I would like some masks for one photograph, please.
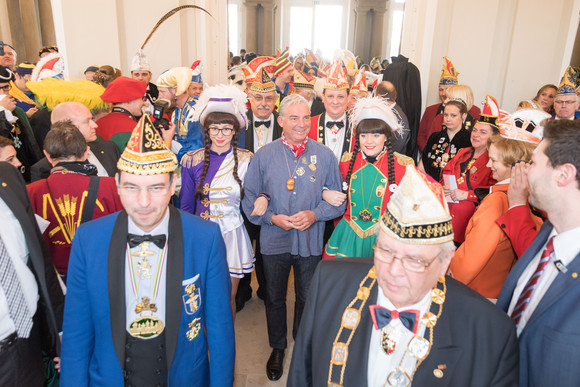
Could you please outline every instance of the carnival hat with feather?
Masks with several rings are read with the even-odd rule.
[[[453,64],[449,58],[444,56],[445,63],[443,67],[442,74],[440,78],[439,85],[447,85],[449,86],[458,84],[458,73],[455,69]]]
[[[232,114],[238,121],[241,129],[246,128],[247,95],[243,92],[233,85],[225,85],[221,84],[205,89],[201,94],[198,101],[195,106],[194,115],[194,119],[198,120],[203,125],[208,114],[214,112],[219,112]]]

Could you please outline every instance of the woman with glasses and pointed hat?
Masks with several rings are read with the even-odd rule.
[[[193,113],[204,129],[204,148],[186,153],[181,160],[182,169],[181,173],[182,183],[180,196],[182,210],[192,213],[219,224],[227,249],[227,257],[232,283],[232,307],[235,314],[235,296],[240,278],[254,269],[254,256],[252,246],[241,215],[240,202],[244,195],[243,182],[249,164],[253,156],[252,152],[237,147],[239,131],[246,127],[246,94],[234,86],[219,85],[206,89],[200,96]]]

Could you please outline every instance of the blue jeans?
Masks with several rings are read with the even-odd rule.
[[[293,328],[293,338],[297,337],[296,336],[305,304],[313,274],[318,263],[321,259],[321,255],[305,257],[288,254],[268,255],[263,255],[264,272],[266,279],[266,296],[265,305],[267,321],[267,325],[270,347],[278,349],[283,349],[287,347],[287,341],[286,337],[287,329],[286,298],[287,294],[288,280],[292,266],[294,270],[294,279],[296,299],[295,306]]]

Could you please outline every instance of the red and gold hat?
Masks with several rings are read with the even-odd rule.
[[[324,86],[324,89],[331,90],[338,90],[349,89],[349,85],[347,75],[344,67],[341,61],[336,61],[331,67],[328,73],[328,77]]]
[[[249,89],[251,91],[261,93],[276,92],[276,87],[274,83],[268,75],[262,65],[258,70],[259,75],[254,78]]]
[[[445,200],[442,186],[421,172],[413,165],[408,165],[402,180],[392,195],[380,222],[380,229],[395,239],[411,244],[430,245],[453,241],[453,230],[451,222],[452,218]]]
[[[260,67],[264,68],[269,77],[272,77],[276,68],[275,63],[275,58],[267,56],[262,56],[254,58],[245,68],[242,68],[246,76],[246,83],[252,83],[254,79],[258,74],[258,71]]]
[[[358,70],[355,76],[353,84],[350,91],[353,94],[364,96],[368,95],[368,91],[367,82],[366,76],[364,70],[360,69],[362,70]]]
[[[169,150],[153,125],[148,115],[144,114],[139,121],[133,131],[129,141],[117,164],[118,170],[137,175],[154,175],[174,172],[178,165],[177,159],[174,153]]]
[[[107,87],[101,97],[102,100],[109,103],[118,103],[129,102],[141,98],[145,95],[147,88],[145,81],[138,80],[123,76],[121,76],[112,81]]]
[[[479,119],[478,118],[478,122],[488,124],[493,127],[498,128],[498,123],[500,112],[499,106],[497,100],[493,97],[489,95],[486,95],[486,100]]]
[[[275,77],[282,72],[291,66],[291,62],[289,60],[289,49],[287,46],[276,58],[275,62],[276,68],[274,72]]]
[[[439,85],[447,85],[449,86],[458,84],[458,73],[455,69],[452,62],[446,56],[444,57],[445,63],[443,67],[442,74],[440,80]]]
[[[316,78],[295,68],[294,69],[294,73],[293,77],[294,81],[293,85],[294,89],[299,88],[305,89],[309,89],[313,90],[316,82]]]

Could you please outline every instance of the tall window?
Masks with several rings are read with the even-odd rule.
[[[312,48],[312,14],[313,12],[312,7],[302,6],[290,6],[290,37],[289,44],[292,55],[294,55],[305,48]]]
[[[315,10],[316,20],[314,28],[313,45],[315,53],[319,49],[323,56],[331,59],[334,51],[342,47],[341,39],[343,24],[342,15],[343,17],[343,6],[337,5],[315,5]]]
[[[228,6],[228,30],[229,50],[235,55],[239,55],[239,41],[238,37],[239,35],[238,12],[238,4],[230,3]]]
[[[389,28],[387,42],[387,51],[388,57],[398,56],[400,52],[400,48],[402,33],[404,15],[404,11],[405,5],[406,0],[395,0],[390,4],[389,19]]]

